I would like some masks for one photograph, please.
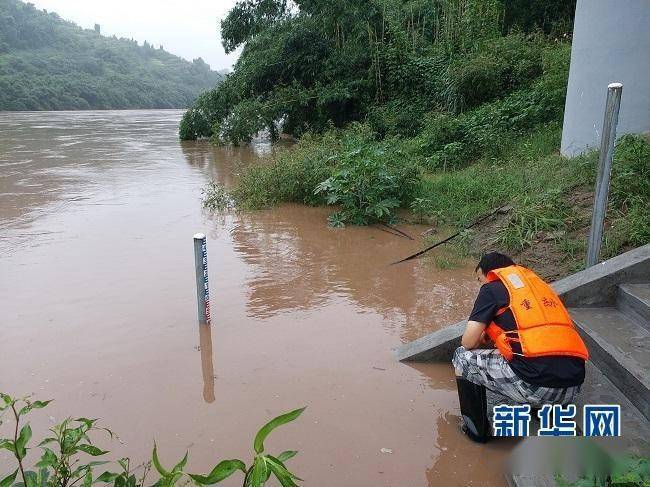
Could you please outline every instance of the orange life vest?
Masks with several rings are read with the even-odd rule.
[[[587,360],[589,356],[587,348],[576,330],[566,309],[553,289],[532,271],[521,266],[514,265],[490,271],[487,275],[488,282],[499,280],[505,285],[509,295],[509,306],[498,310],[497,316],[510,309],[516,324],[516,330],[505,331],[493,322],[486,327],[486,333],[494,342],[496,347],[509,362],[515,354],[525,357],[558,356],[572,356]],[[522,353],[513,352],[511,345],[513,341],[519,342]]]

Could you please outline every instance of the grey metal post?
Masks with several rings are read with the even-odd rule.
[[[197,295],[198,317],[200,323],[210,324],[210,305],[208,279],[207,250],[206,239],[205,234],[199,233],[194,235],[194,245],[195,267]]]
[[[602,131],[599,161],[591,226],[588,243],[586,266],[590,267],[598,263],[603,236],[604,222],[607,210],[608,198],[617,125],[623,85],[619,83],[610,83],[608,87],[606,106]]]

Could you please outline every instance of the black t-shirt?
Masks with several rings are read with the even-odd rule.
[[[582,384],[585,376],[585,367],[584,360],[580,358],[563,356],[525,357],[514,355],[509,364],[514,372],[523,380],[529,384],[547,387],[562,388]],[[511,309],[507,310],[499,316],[495,316],[498,310],[509,305],[509,294],[504,284],[497,280],[485,284],[481,287],[469,319],[489,325],[492,321],[505,331],[516,330],[516,324]],[[511,345],[514,352],[522,353],[519,343],[512,340]]]

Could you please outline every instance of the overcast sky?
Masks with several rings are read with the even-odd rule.
[[[58,13],[62,18],[72,21],[84,28],[93,28],[95,23],[100,24],[102,34],[137,39],[140,44],[145,40],[157,47],[162,44],[165,50],[190,60],[201,56],[215,71],[230,68],[236,59],[236,54],[226,55],[221,44],[218,29],[219,22],[236,2],[235,0],[50,0],[28,0],[38,8]]]

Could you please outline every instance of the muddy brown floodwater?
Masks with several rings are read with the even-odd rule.
[[[326,224],[327,209],[288,205],[253,213],[212,215],[201,209],[201,190],[211,178],[230,185],[239,166],[256,163],[274,148],[261,142],[247,148],[213,148],[206,142],[182,144],[176,139],[180,111],[110,111],[104,112],[0,113],[0,390],[16,395],[29,394],[56,401],[30,419],[36,438],[67,415],[97,417],[122,437],[108,445],[114,458],[130,456],[137,462],[148,458],[155,438],[163,461],[168,464],[190,451],[189,471],[208,471],[219,459],[239,457],[249,460],[255,430],[274,415],[305,405],[309,407],[299,420],[274,432],[266,444],[271,451],[301,450],[291,464],[307,486],[352,486],[503,485],[500,463],[509,448],[504,444],[473,445],[459,434],[457,401],[452,369],[446,364],[404,365],[395,361],[391,348],[465,316],[477,287],[470,268],[443,271],[419,260],[388,268],[386,264],[418,249],[420,244],[371,228],[329,229]],[[213,324],[211,329],[197,326],[192,235],[199,231],[207,233]],[[2,449],[0,465],[6,471],[10,459]],[[224,485],[242,485],[234,478]],[[403,227],[414,234],[422,229]]]

